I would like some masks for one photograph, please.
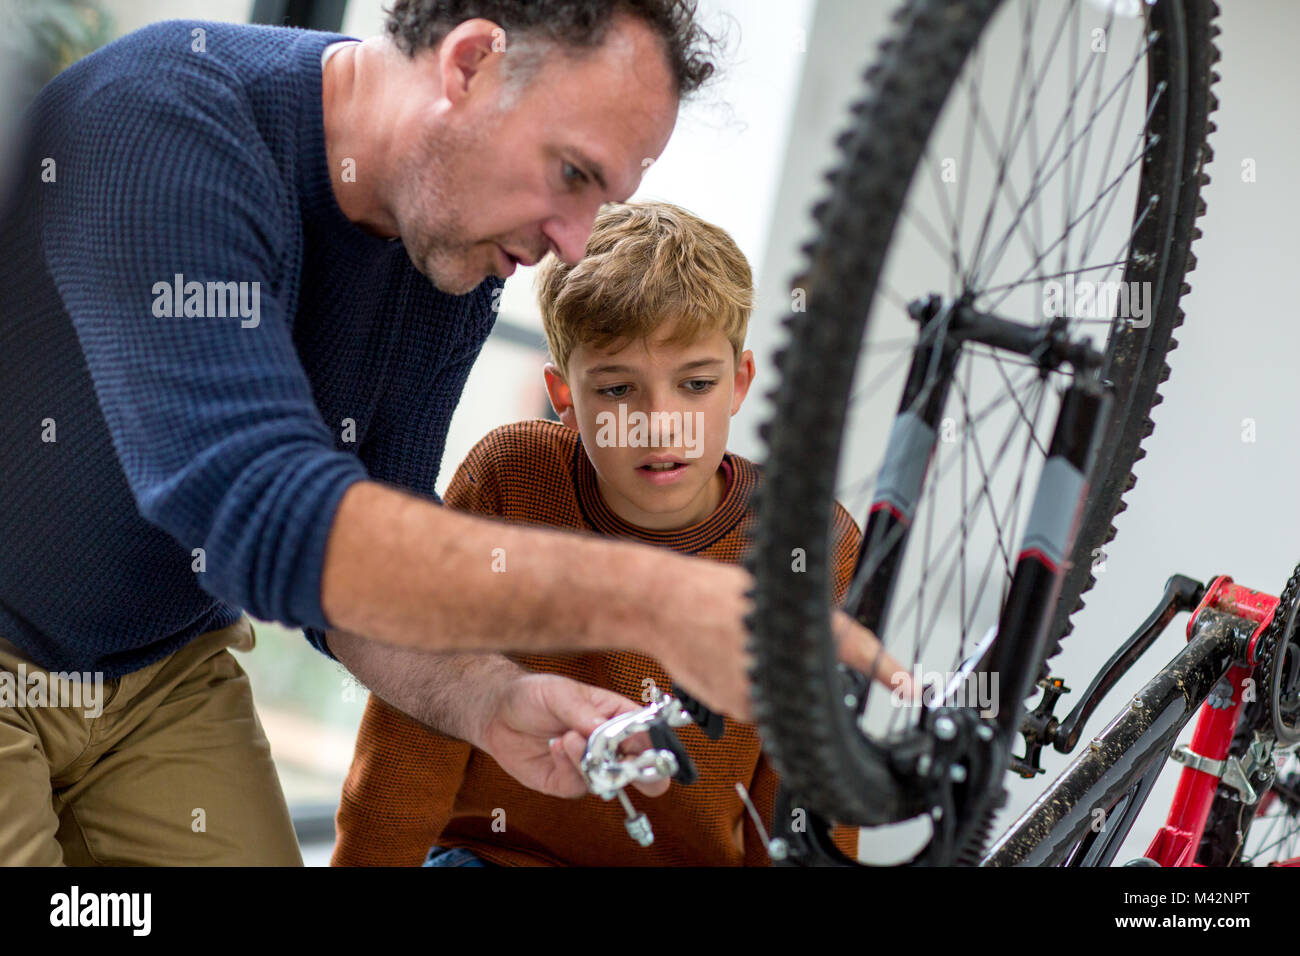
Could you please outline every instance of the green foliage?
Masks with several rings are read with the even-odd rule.
[[[0,55],[13,57],[26,66],[24,72],[37,89],[67,66],[103,45],[114,37],[113,19],[96,0],[13,0],[4,30],[0,31]]]

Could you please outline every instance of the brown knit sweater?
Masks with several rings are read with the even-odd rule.
[[[756,726],[727,719],[724,737],[713,742],[693,724],[676,730],[699,772],[697,781],[686,787],[673,782],[667,794],[651,799],[629,788],[631,801],[649,817],[656,839],[648,849],[636,845],[626,833],[621,805],[589,794],[576,801],[542,795],[513,780],[490,756],[461,741],[433,732],[372,694],[364,715],[336,819],[338,834],[332,865],[420,865],[431,845],[469,848],[488,862],[506,865],[766,865],[769,859],[733,786],[738,780],[747,788],[766,825],[770,822],[778,778],[762,753]],[[754,463],[728,452],[722,465],[730,480],[720,504],[705,521],[680,531],[653,531],[627,524],[605,504],[578,433],[556,422],[533,420],[496,428],[479,442],[456,472],[444,500],[449,507],[515,521],[633,539],[720,561],[740,562],[752,521],[750,497],[760,476]],[[655,659],[639,653],[621,651],[554,655],[509,655],[530,670],[561,674],[641,701],[649,681],[671,693],[672,679]],[[841,602],[851,576],[861,534],[849,514],[836,504],[832,533],[836,572],[834,601]],[[856,859],[857,828],[836,827],[835,840],[842,850]]]

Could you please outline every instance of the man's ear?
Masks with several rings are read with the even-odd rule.
[[[504,29],[494,22],[483,18],[474,18],[460,23],[443,38],[437,50],[438,63],[443,94],[453,107],[459,107],[469,97],[472,85],[480,78],[495,74],[496,81],[500,80],[500,61],[505,49],[506,38]]]
[[[562,423],[575,431],[579,430],[572,398],[572,391],[557,368],[553,363],[547,362],[543,369],[545,385],[552,407]]]
[[[756,371],[752,350],[745,350],[737,364],[733,385],[733,395],[730,414],[734,416],[739,410],[744,401],[755,375]]]

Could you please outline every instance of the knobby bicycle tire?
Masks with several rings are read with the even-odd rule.
[[[770,420],[759,429],[767,448],[764,482],[758,494],[755,542],[747,564],[755,576],[754,611],[750,616],[755,711],[767,750],[787,786],[818,812],[843,822],[869,826],[894,822],[921,812],[895,778],[881,749],[869,745],[841,698],[830,626],[831,573],[829,539],[807,531],[830,526],[838,463],[853,377],[873,297],[902,207],[934,126],[968,56],[1003,0],[909,0],[894,16],[894,29],[865,75],[866,92],[852,108],[851,126],[838,138],[839,164],[827,177],[831,193],[813,209],[817,238],[804,248],[805,267],[794,282],[806,291],[805,308],[785,317],[786,343],[774,356],[780,376]],[[1199,195],[1212,154],[1206,142],[1217,101],[1213,93],[1217,6],[1210,0],[1189,0],[1170,10],[1170,0],[1160,0],[1151,13],[1181,24],[1181,42],[1173,26],[1149,49],[1148,96],[1152,71],[1178,72],[1185,82],[1186,109],[1161,120],[1181,133],[1155,143],[1143,165],[1138,196],[1177,194],[1176,208],[1160,215],[1157,254],[1144,256],[1141,268],[1131,250],[1156,246],[1151,236],[1135,231],[1124,278],[1159,276],[1152,320],[1146,328],[1120,327],[1108,342],[1106,377],[1113,385],[1115,400],[1063,583],[1057,618],[1042,666],[1057,652],[1083,594],[1092,585],[1093,550],[1110,541],[1146,437],[1154,430],[1149,411],[1160,401],[1159,386],[1170,376],[1165,354],[1177,345],[1171,334],[1184,318],[1178,301],[1189,289],[1183,277],[1196,265],[1190,247],[1205,207]],[[790,573],[793,549],[804,550],[804,573]]]

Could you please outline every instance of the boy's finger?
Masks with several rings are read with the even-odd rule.
[[[915,698],[919,691],[909,672],[894,658],[881,648],[881,662],[877,669],[876,680],[892,689],[896,688],[900,689],[911,698]]]

